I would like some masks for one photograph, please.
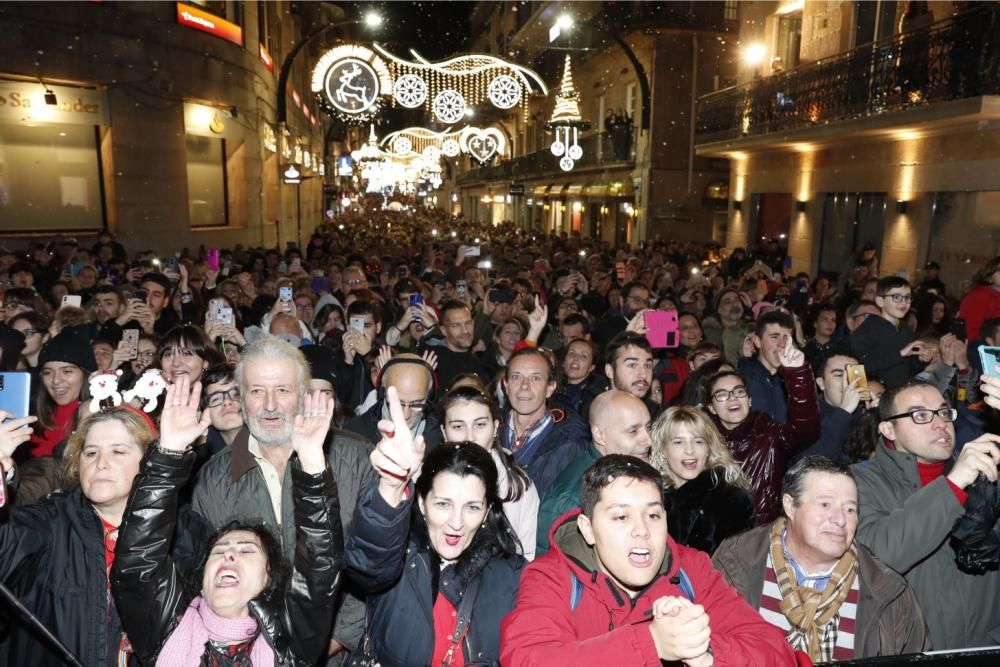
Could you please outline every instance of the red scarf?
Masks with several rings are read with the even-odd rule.
[[[31,452],[32,457],[39,457],[52,456],[55,448],[69,436],[75,423],[75,415],[81,403],[78,399],[69,404],[56,406],[53,418],[54,427],[33,435],[31,439],[33,446]]]

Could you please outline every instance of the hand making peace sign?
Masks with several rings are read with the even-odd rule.
[[[378,422],[378,427],[383,437],[370,456],[370,461],[380,477],[378,488],[384,500],[393,507],[398,506],[403,499],[405,489],[410,480],[422,464],[425,448],[423,436],[414,438],[406,421],[397,391],[393,386],[387,389],[387,397],[391,419]]]

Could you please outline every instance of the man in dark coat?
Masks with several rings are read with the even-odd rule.
[[[511,407],[500,428],[500,441],[503,447],[512,453],[516,461],[525,469],[541,497],[567,465],[586,451],[589,441],[587,426],[579,416],[556,409],[549,410],[547,404],[557,385],[554,369],[549,357],[535,348],[526,348],[514,353],[508,362],[503,383]]]
[[[725,540],[713,556],[713,563],[735,589],[768,621],[785,632],[792,647],[807,653],[813,661],[845,660],[920,652],[931,645],[921,609],[907,582],[854,540],[857,524],[858,493],[851,469],[818,455],[803,458],[786,473],[783,484],[783,519]],[[793,625],[785,611],[798,594],[818,590],[826,603],[821,602],[816,616],[826,620],[822,624],[814,618],[797,618]],[[816,630],[815,640],[811,646],[803,627]],[[776,565],[774,557],[776,547],[781,550]]]

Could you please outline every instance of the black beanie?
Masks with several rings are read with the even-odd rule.
[[[76,365],[88,374],[97,370],[97,364],[92,350],[91,343],[84,327],[67,327],[43,346],[39,354],[38,365],[39,370],[48,362],[62,362]]]
[[[305,357],[308,364],[310,366],[312,379],[325,380],[335,385],[336,371],[335,353],[329,348],[319,345],[306,345],[299,348]]]

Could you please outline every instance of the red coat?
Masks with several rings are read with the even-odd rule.
[[[506,667],[532,666],[557,667],[561,665],[578,667],[620,665],[657,667],[661,665],[649,627],[652,603],[664,595],[687,597],[671,580],[683,568],[694,589],[694,602],[704,607],[710,618],[711,644],[716,667],[753,665],[757,667],[794,666],[797,662],[781,631],[763,620],[713,568],[707,554],[677,544],[668,536],[669,567],[632,603],[608,576],[583,565],[594,560],[593,553],[576,533],[575,519],[581,510],[575,509],[556,521],[550,534],[551,549],[524,570],[514,610],[504,620],[501,631],[501,663]],[[582,584],[583,592],[576,610],[571,609],[572,582],[571,571]],[[564,546],[574,554],[572,558],[564,552]]]
[[[966,322],[967,340],[971,341],[980,340],[979,331],[982,325],[986,320],[1000,316],[1000,292],[989,285],[979,285],[973,289],[962,298],[959,309],[959,314]]]

